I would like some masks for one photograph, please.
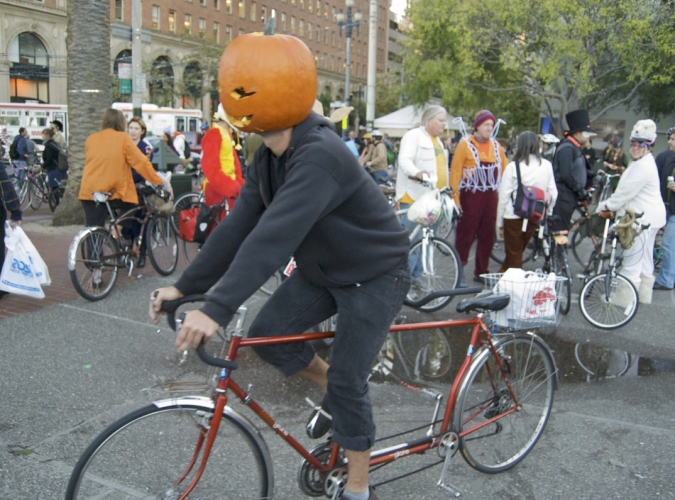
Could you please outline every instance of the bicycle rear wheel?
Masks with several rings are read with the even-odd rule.
[[[572,234],[571,243],[572,252],[575,259],[585,270],[592,261],[597,248],[594,240],[598,242],[598,246],[601,242],[602,237],[587,237],[583,235],[588,229],[583,225],[590,224],[590,221],[586,219],[582,219],[579,225]]]
[[[631,281],[619,274],[603,273],[594,276],[585,283],[580,295],[580,306],[582,314],[592,325],[607,330],[619,328],[630,322],[636,314],[638,309],[638,293]]]
[[[176,268],[178,260],[178,239],[176,231],[171,222],[171,218],[165,215],[158,215],[151,218],[148,222],[146,230],[146,245],[149,258],[152,265],[159,274],[164,275],[170,275]]]
[[[181,240],[182,244],[183,254],[188,265],[196,258],[201,248],[202,244],[201,243],[186,241],[188,240]]]
[[[445,335],[441,329],[436,328],[431,330],[420,330],[402,331],[395,334],[401,349],[401,354],[405,362],[412,366],[415,378],[439,379],[446,375],[450,370],[452,362],[452,356],[451,347]]]
[[[78,233],[71,244],[68,255],[68,266],[72,283],[77,292],[84,298],[91,301],[101,300],[109,295],[116,281],[118,273],[118,263],[120,254],[118,245],[108,232],[101,228],[87,228]]]
[[[494,473],[505,471],[515,466],[532,450],[540,437],[550,416],[555,386],[555,364],[545,344],[536,336],[529,334],[514,334],[495,341],[496,353],[488,349],[481,351],[473,361],[462,383],[454,414],[454,427],[460,438],[460,449],[468,464],[481,472]]]
[[[208,431],[213,415],[213,407],[197,403],[173,404],[166,400],[142,408],[113,423],[92,442],[79,459],[71,475],[65,500],[104,498],[109,500],[135,498],[160,499],[176,499],[187,490],[195,475],[201,460],[199,441]],[[229,408],[225,408],[214,444],[201,479],[190,494],[190,498],[211,499],[238,499],[247,500],[271,498],[273,493],[273,479],[271,462],[264,441],[249,423]],[[198,461],[191,467],[194,457]]]
[[[179,219],[180,211],[196,206],[199,206],[200,197],[201,196],[197,193],[188,192],[190,193],[185,193],[177,198],[174,203],[174,211],[171,217],[172,224],[177,234],[179,231]]]
[[[433,292],[454,289],[458,284],[462,267],[456,249],[444,240],[436,237],[431,237],[426,245],[423,238],[412,246],[409,252],[409,261],[413,278],[413,286],[410,292],[425,296]],[[453,297],[440,297],[418,308],[420,311],[432,312],[445,307],[451,301]],[[415,277],[416,268],[421,273],[419,277]],[[419,295],[416,300],[420,299]]]

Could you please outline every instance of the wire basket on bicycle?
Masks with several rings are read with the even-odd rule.
[[[559,323],[562,284],[568,279],[563,276],[557,276],[553,273],[546,274],[540,271],[533,272],[512,268],[503,273],[489,273],[481,275],[484,280],[486,289],[499,293],[505,293],[511,296],[511,300],[508,306],[503,310],[491,312],[489,317],[502,329],[513,331],[555,325]]]

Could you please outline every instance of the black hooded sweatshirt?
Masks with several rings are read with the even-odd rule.
[[[409,237],[376,184],[335,132],[332,123],[312,112],[306,120],[294,127],[288,149],[278,159],[264,144],[258,148],[235,207],[211,235],[193,263],[185,271],[175,286],[185,295],[205,292],[220,280],[201,310],[220,325],[227,325],[239,306],[293,255],[297,263],[297,271],[312,284],[325,288],[351,286],[374,279],[389,271],[406,258],[409,248]]]

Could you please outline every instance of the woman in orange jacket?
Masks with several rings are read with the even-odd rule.
[[[114,210],[128,210],[140,204],[132,176],[132,167],[145,179],[155,185],[162,186],[165,182],[155,171],[150,161],[139,149],[126,132],[126,121],[121,111],[110,108],[105,111],[100,131],[90,135],[85,142],[85,162],[78,199],[82,202],[87,226],[104,226],[107,214],[105,205],[93,201],[93,192],[112,192],[109,201]]]

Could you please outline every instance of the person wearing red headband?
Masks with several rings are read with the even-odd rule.
[[[463,214],[457,225],[455,246],[459,254],[463,266],[467,265],[470,251],[474,240],[478,239],[475,261],[474,281],[482,282],[480,275],[488,272],[489,259],[495,240],[496,223],[498,202],[498,192],[502,172],[508,163],[502,147],[492,135],[497,120],[489,110],[480,110],[474,117],[474,134],[461,140],[456,149],[452,160],[450,174],[450,185],[454,193],[455,201]]]

